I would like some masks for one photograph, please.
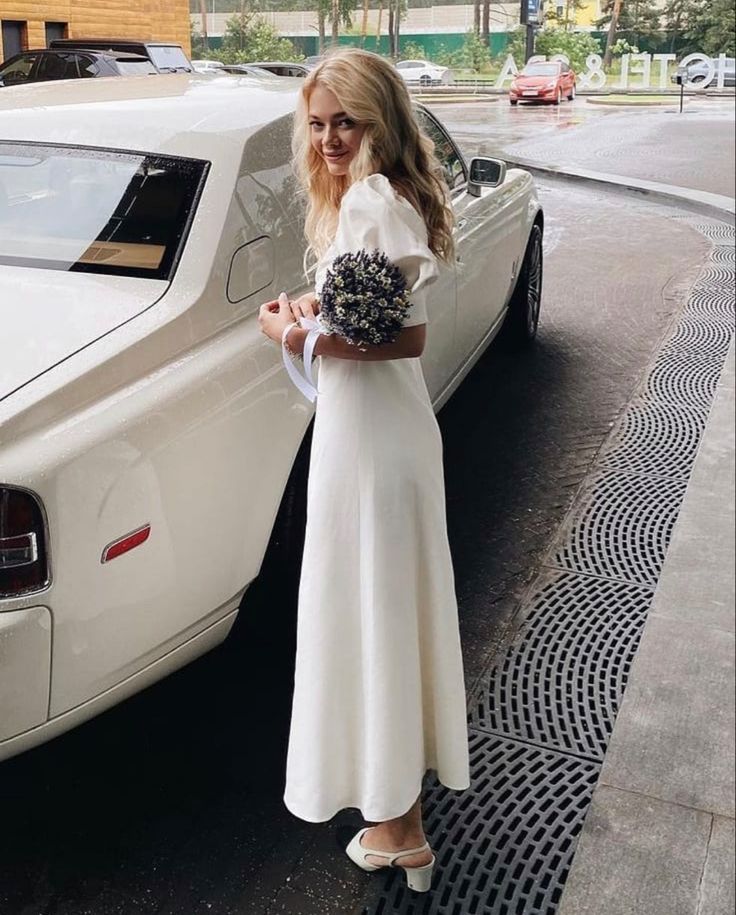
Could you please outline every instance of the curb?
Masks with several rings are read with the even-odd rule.
[[[521,158],[509,158],[500,153],[499,156],[511,167],[517,167],[547,178],[602,185],[610,189],[638,196],[646,196],[655,201],[689,210],[707,216],[721,220],[733,225],[735,221],[736,211],[736,199],[727,196],[687,189],[672,185],[586,170],[564,170],[555,166],[548,166],[534,161]]]

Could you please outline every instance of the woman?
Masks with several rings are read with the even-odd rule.
[[[308,197],[305,230],[311,252],[318,257],[314,291],[290,303],[285,295],[262,306],[259,317],[264,334],[301,355],[309,333],[299,322],[314,319],[328,267],[338,255],[362,250],[383,252],[401,270],[410,291],[411,310],[394,342],[359,348],[336,334],[319,334],[313,354],[320,357],[317,406],[311,454],[305,546],[299,592],[295,683],[284,801],[290,811],[307,822],[324,822],[346,807],[357,807],[374,826],[361,829],[346,848],[351,859],[366,871],[394,865],[404,868],[410,888],[428,891],[435,859],[423,832],[420,796],[423,776],[431,768],[445,786],[459,790],[469,787],[466,703],[451,559],[447,540],[441,439],[419,361],[426,339],[425,287],[438,275],[437,259],[452,260],[452,215],[442,174],[430,140],[418,129],[404,82],[387,60],[356,48],[334,52],[306,78],[296,113],[293,145],[296,169]]]

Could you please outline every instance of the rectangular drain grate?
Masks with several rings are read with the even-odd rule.
[[[443,876],[435,891],[421,896],[408,891],[402,873],[396,870],[388,875],[385,890],[376,904],[363,909],[363,915],[527,915],[531,913],[554,915],[599,771],[599,764],[520,742],[470,731],[472,790],[459,795],[435,783],[426,793],[427,811],[426,831]]]
[[[602,761],[653,595],[651,588],[550,571],[544,575],[529,602],[530,610],[512,643],[482,681],[482,690],[471,716],[471,725],[479,729],[514,737]]]

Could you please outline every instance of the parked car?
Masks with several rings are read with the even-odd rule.
[[[23,52],[10,58],[0,66],[0,87],[7,87],[42,81],[75,79],[96,77],[149,75],[158,73],[155,67],[148,58],[126,52],[114,51],[103,52],[97,51],[68,51],[40,49]]]
[[[267,70],[277,76],[282,76],[302,78],[307,76],[309,72],[309,68],[299,63],[276,61],[254,61],[249,65],[257,67],[263,70]]]
[[[310,70],[316,68],[324,59],[324,55],[313,55],[305,58],[302,64]]]
[[[229,79],[180,74],[154,79],[79,80],[0,92],[0,522],[0,758],[10,757],[75,726],[211,649],[227,636],[271,539],[286,552],[292,539],[273,527],[288,486],[304,485],[301,443],[312,418],[312,407],[293,386],[283,367],[280,350],[259,332],[258,306],[285,289],[293,298],[308,290],[303,269],[303,209],[291,163],[291,135],[298,83],[276,79]],[[443,162],[457,221],[457,261],[444,268],[428,293],[430,331],[422,364],[436,408],[448,399],[506,319],[522,342],[536,333],[542,280],[542,216],[530,174],[489,158],[466,161],[434,114],[416,109]],[[279,568],[294,567],[295,555],[279,554]]]
[[[239,75],[264,76],[272,78],[279,78],[273,72],[251,64],[234,64],[232,65],[226,65],[218,72],[222,72],[234,75]]]
[[[567,63],[560,61],[537,61],[527,63],[523,70],[515,77],[510,86],[509,98],[511,105],[515,105],[520,101],[532,101],[547,102],[558,106],[564,98],[573,101],[576,94],[576,74]]]
[[[425,60],[403,60],[396,63],[396,67],[403,79],[408,83],[422,86],[439,85],[446,85],[454,83],[454,78],[452,72],[449,68],[438,65]]]
[[[119,51],[132,53],[148,58],[159,72],[192,72],[194,68],[180,44],[171,42],[109,38],[66,38],[52,40],[48,46],[53,49],[65,50],[76,49],[88,49],[104,51]]]
[[[685,81],[702,88],[718,86],[720,61],[716,57],[713,62],[712,70],[705,61],[694,61],[685,68]],[[724,58],[723,69],[724,76],[723,83],[725,87],[736,87],[736,58]],[[671,79],[672,83],[677,83],[677,74],[672,74]]]
[[[225,65],[220,61],[205,59],[192,60],[191,62],[193,69],[197,72],[215,72],[222,71]]]

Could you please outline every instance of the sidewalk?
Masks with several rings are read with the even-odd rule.
[[[735,910],[734,878],[734,347],[732,342],[628,684],[561,901],[559,915],[729,915]]]

